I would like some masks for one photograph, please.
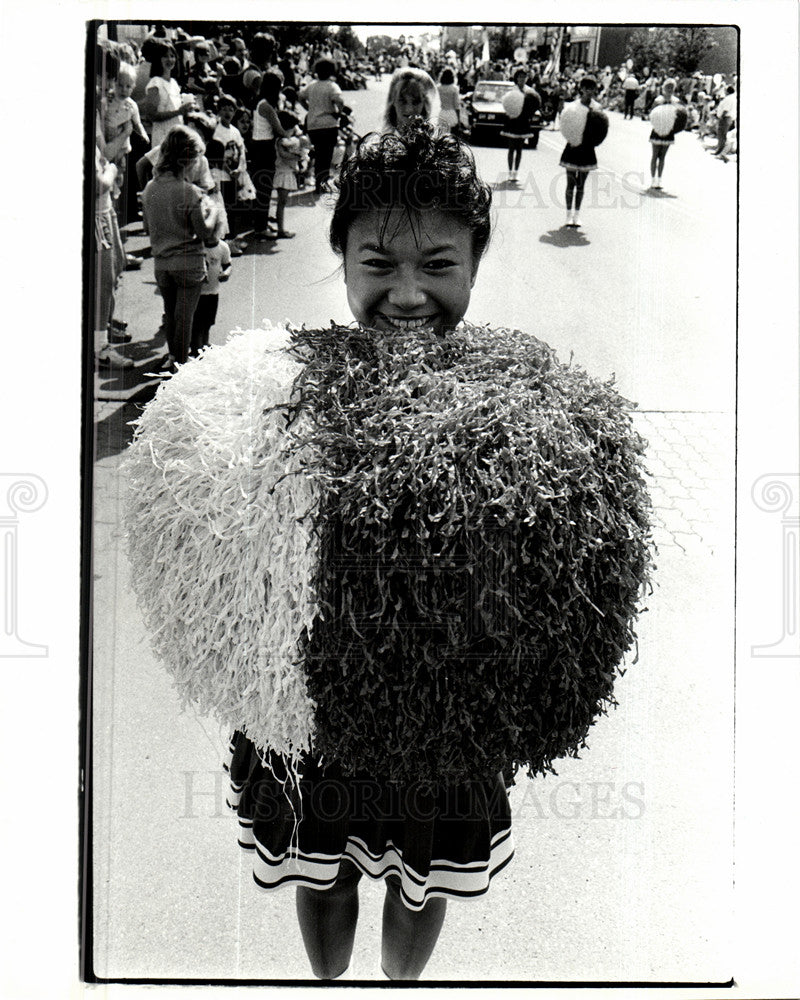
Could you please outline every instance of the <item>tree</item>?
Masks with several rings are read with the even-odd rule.
[[[374,35],[367,38],[367,49],[370,54],[374,54],[388,48],[392,42],[392,38],[387,35]]]
[[[335,38],[345,51],[354,56],[359,56],[365,51],[364,46],[350,25],[343,25],[338,30]]]
[[[517,29],[513,26],[506,25],[504,26],[494,27],[489,29],[490,46],[492,60],[496,60],[511,59],[517,44]]]
[[[675,28],[661,28],[639,29],[633,32],[627,44],[626,57],[632,59],[637,70],[647,66],[653,71],[672,71],[686,75],[693,73],[700,65],[704,56],[714,47],[715,43],[708,28],[702,27],[677,27]]]
[[[676,71],[684,75],[690,75],[698,69],[704,57],[716,44],[708,28],[702,27],[686,27],[672,29],[672,65]]]
[[[671,29],[659,28],[642,28],[633,32],[628,41],[626,48],[626,59],[632,59],[635,68],[640,69],[646,66],[652,71],[667,70],[671,64],[670,56],[669,33]]]

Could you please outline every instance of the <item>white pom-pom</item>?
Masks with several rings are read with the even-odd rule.
[[[511,91],[503,98],[503,107],[506,114],[509,118],[514,119],[518,117],[522,111],[524,103],[524,94],[516,87]]]
[[[134,586],[157,654],[165,661],[183,701],[228,727],[245,730],[257,746],[293,756],[310,747],[313,730],[313,705],[307,696],[301,654],[302,636],[312,628],[317,608],[312,586],[318,553],[307,517],[317,501],[313,480],[303,470],[305,458],[286,424],[286,407],[302,364],[289,355],[286,328],[238,332],[225,345],[208,348],[200,358],[181,367],[144,410],[124,465],[130,490],[126,522]]]
[[[562,134],[570,145],[575,146],[581,145],[589,109],[579,101],[574,101],[566,106],[562,111],[560,128]]]
[[[665,103],[658,106],[653,109],[650,115],[650,121],[655,132],[662,137],[667,137],[672,131],[676,117],[676,108],[674,105]]]

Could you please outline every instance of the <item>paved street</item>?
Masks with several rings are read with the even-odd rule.
[[[616,688],[620,707],[595,725],[583,759],[564,762],[557,775],[531,782],[520,775],[512,793],[516,857],[482,900],[452,905],[425,979],[724,981],[732,974],[729,932],[732,843],[732,544],[736,257],[736,166],[715,161],[692,135],[681,135],[667,157],[662,195],[648,194],[649,126],[614,115],[582,213],[581,233],[562,230],[564,173],[557,165],[564,142],[558,133],[543,131],[538,151],[524,151],[518,190],[504,184],[505,150],[499,146],[475,149],[483,179],[495,185],[496,222],[492,243],[479,274],[467,319],[528,330],[598,377],[615,376],[620,392],[638,403],[637,426],[647,441],[658,550],[655,587],[640,625],[638,656]],[[166,672],[153,658],[131,590],[120,525],[125,489],[117,469],[141,400],[104,400],[118,380],[98,380],[95,481],[94,663],[95,971],[100,976],[284,979],[309,976],[290,891],[260,895],[236,844],[236,823],[225,811],[220,761],[226,738],[209,722],[180,712]],[[287,318],[310,326],[350,320],[337,260],[324,242],[329,205],[301,196],[286,211],[295,240],[260,246],[234,261],[232,277],[222,288],[213,342],[224,342],[229,330]],[[144,353],[158,328],[161,310],[148,258],[140,271],[125,274],[118,307]],[[378,979],[381,890],[366,883],[351,974],[353,979]],[[348,95],[360,133],[378,125],[388,81]],[[142,254],[147,241],[131,226],[127,249]]]

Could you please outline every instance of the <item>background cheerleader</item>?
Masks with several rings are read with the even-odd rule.
[[[687,112],[674,95],[676,84],[675,80],[670,78],[665,81],[662,87],[662,93],[657,96],[649,117],[653,128],[650,135],[652,150],[650,169],[651,179],[650,188],[661,189],[664,164],[668,149],[674,142],[675,134],[685,128],[687,117]]]
[[[503,106],[505,113],[505,125],[501,134],[508,140],[508,158],[509,180],[513,183],[517,183],[517,174],[520,165],[522,151],[525,141],[534,137],[533,120],[535,113],[539,110],[540,102],[534,91],[526,85],[527,71],[519,68],[514,74],[515,89],[509,92],[503,99]]]
[[[561,116],[561,130],[567,141],[559,164],[566,168],[566,226],[576,227],[580,225],[579,216],[587,175],[598,166],[595,149],[605,138],[608,128],[608,118],[599,105],[593,98],[597,90],[597,84],[594,78],[588,76],[581,79],[578,98],[565,107]]]

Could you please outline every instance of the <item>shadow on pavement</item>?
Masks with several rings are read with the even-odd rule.
[[[667,198],[677,198],[678,196],[670,193],[663,189],[647,188],[642,191],[642,195],[656,199]]]
[[[245,237],[246,245],[243,250],[242,256],[256,256],[273,255],[279,251],[278,243],[283,242],[275,239],[256,241]]]
[[[551,230],[540,237],[540,242],[561,248],[578,247],[590,246],[590,242],[581,229],[563,226],[557,229]]]
[[[318,201],[320,196],[316,195],[313,189],[299,192],[288,201],[292,208],[296,206],[303,207],[316,207]]]
[[[133,437],[133,429],[130,425],[131,421],[138,419],[149,399],[145,399],[140,396],[136,401],[129,401],[119,406],[115,406],[109,415],[95,424],[94,444],[95,448],[94,461],[118,455],[127,449]],[[160,383],[158,379],[152,379],[153,386],[152,392],[153,396]]]

